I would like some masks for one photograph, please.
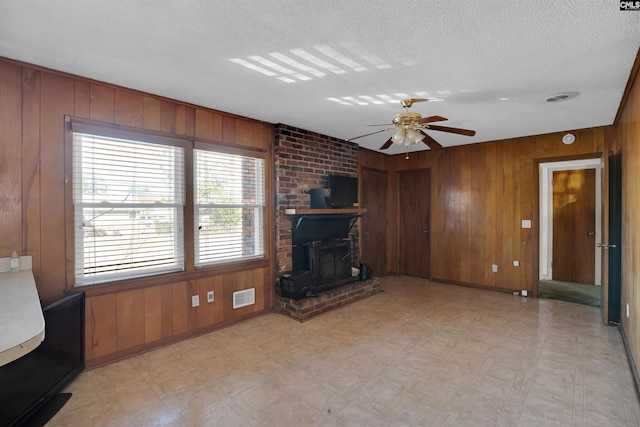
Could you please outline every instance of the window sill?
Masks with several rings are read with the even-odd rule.
[[[249,270],[270,267],[271,261],[266,258],[260,258],[216,265],[211,265],[199,267],[194,270],[154,275],[91,285],[74,285],[72,288],[73,291],[83,290],[88,298],[92,297],[120,292],[170,284],[183,281],[192,280]]]
[[[363,214],[367,213],[367,209],[361,208],[347,208],[339,209],[285,209],[285,215],[304,215],[315,214],[326,215],[349,214]]]

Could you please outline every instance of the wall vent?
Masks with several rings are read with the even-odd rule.
[[[255,288],[245,289],[246,290],[237,291],[233,293],[233,309],[235,309],[255,304]]]

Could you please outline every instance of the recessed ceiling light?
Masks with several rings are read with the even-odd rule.
[[[546,103],[547,102],[559,102],[568,100],[573,98],[579,95],[579,93],[574,91],[569,91],[571,92],[564,92],[549,96],[549,97],[545,98]]]

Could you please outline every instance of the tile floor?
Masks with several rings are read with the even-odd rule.
[[[440,284],[404,277],[388,277],[381,280],[384,292],[301,323],[275,313],[82,373],[68,388],[74,395],[48,426],[502,426],[640,426],[640,406],[618,328],[601,325],[599,308],[552,300],[523,298],[508,294]]]

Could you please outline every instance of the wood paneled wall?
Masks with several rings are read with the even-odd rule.
[[[274,235],[273,176],[273,126],[268,124],[28,65],[0,58],[0,206],[0,256],[9,256],[13,250],[33,257],[33,271],[42,303],[47,304],[64,296],[73,286],[73,277],[67,277],[68,264],[73,262],[73,248],[69,247],[68,206],[65,178],[69,171],[68,159],[65,167],[65,115],[195,139],[202,142],[265,152],[267,195],[265,250],[267,260],[214,269],[195,269],[191,262],[186,272],[108,286],[102,285],[81,288],[87,292],[86,357],[89,365],[97,364],[233,322],[239,319],[271,310],[273,305],[274,261]],[[256,287],[256,304],[236,310],[232,309],[232,291]],[[201,307],[191,308],[191,295],[200,295]],[[207,305],[205,293],[210,290],[215,290],[215,302]]]
[[[622,164],[622,204],[623,208],[622,227],[622,284],[621,307],[621,321],[637,368],[640,360],[640,226],[640,166],[640,79],[638,69],[640,58],[636,60],[635,74],[630,77],[632,84],[628,93],[616,126],[616,141],[621,150]],[[629,317],[626,316],[626,304],[629,304]]]
[[[573,131],[577,139],[573,145],[562,145],[561,138],[565,132],[411,153],[407,161],[404,155],[388,156],[361,149],[359,167],[385,168],[389,173],[389,201],[388,269],[390,273],[398,272],[398,191],[397,172],[404,170],[431,169],[431,277],[435,280],[508,290],[527,290],[534,293],[537,289],[537,249],[538,242],[537,193],[538,179],[537,164],[542,161],[556,161],[588,156],[599,156],[604,150],[606,127]],[[520,222],[525,219],[532,220],[533,228],[523,229]],[[492,273],[491,264],[498,264],[498,273]],[[513,267],[513,261],[519,261],[520,267]]]
[[[99,364],[114,358],[128,355],[220,326],[232,323],[236,320],[270,309],[272,298],[268,295],[271,291],[269,284],[273,282],[270,268],[262,268],[226,274],[214,275],[194,280],[187,280],[173,283],[130,290],[125,290],[88,297],[86,301],[86,340],[85,344],[86,360]],[[234,291],[255,287],[257,304],[234,310],[232,306],[232,295]],[[200,307],[191,308],[191,295],[200,295]],[[215,299],[210,305],[206,303],[207,291],[214,291]]]

